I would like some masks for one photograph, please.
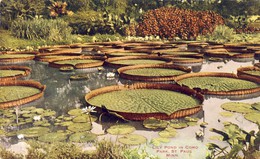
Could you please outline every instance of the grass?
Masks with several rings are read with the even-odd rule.
[[[75,43],[94,42],[113,41],[121,40],[124,39],[123,37],[118,34],[114,35],[102,34],[96,34],[95,36],[83,35],[71,35],[71,39],[69,40],[63,40],[55,42],[54,41],[38,40],[30,40],[17,38],[13,36],[9,30],[0,29],[0,51],[21,50],[32,50],[37,49],[40,47],[49,45],[53,45],[70,44]]]

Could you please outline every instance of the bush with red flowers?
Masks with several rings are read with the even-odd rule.
[[[160,38],[174,39],[176,37],[183,39],[194,39],[200,34],[204,35],[213,32],[215,27],[218,25],[224,25],[224,19],[218,14],[212,11],[197,11],[185,9],[182,9],[174,7],[163,7],[158,9],[150,10],[144,14],[143,19],[136,27],[136,36],[148,36],[153,35],[160,36]]]

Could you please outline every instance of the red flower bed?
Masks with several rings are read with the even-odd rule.
[[[213,32],[213,31],[217,25],[224,25],[224,20],[221,16],[216,13],[212,11],[197,11],[185,9],[181,9],[173,7],[163,7],[158,9],[148,11],[144,14],[143,19],[136,27],[136,35],[138,36],[157,35],[163,38],[173,39],[175,37],[179,37],[182,39],[192,39],[196,38],[200,34],[205,34]]]

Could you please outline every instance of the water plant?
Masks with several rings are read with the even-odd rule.
[[[237,125],[229,122],[225,123],[224,124],[224,130],[218,130],[214,128],[211,129],[211,131],[216,133],[222,136],[222,141],[226,142],[230,146],[222,147],[214,143],[209,143],[207,148],[211,151],[210,152],[207,157],[207,159],[222,159],[227,158],[234,159],[238,158],[255,159],[259,158],[260,154],[259,152],[260,138],[260,130],[258,127],[258,132],[252,131],[248,132],[242,129]],[[241,155],[242,152],[242,157]]]

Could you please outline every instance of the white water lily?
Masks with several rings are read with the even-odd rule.
[[[17,137],[19,139],[24,139],[24,135],[22,134],[18,134]]]
[[[107,78],[114,78],[115,77],[115,73],[111,72],[108,72],[106,75]]]
[[[41,116],[35,116],[33,117],[34,121],[40,121],[41,120]]]
[[[202,130],[198,130],[200,131],[195,132],[196,137],[199,138],[203,137],[204,135],[203,131]]]
[[[96,112],[95,109],[97,107],[93,106],[87,106],[87,107],[82,109],[83,112],[87,114],[91,113],[92,112]]]

